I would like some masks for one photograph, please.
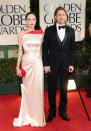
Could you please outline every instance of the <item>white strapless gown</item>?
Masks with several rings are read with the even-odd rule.
[[[42,30],[35,30],[23,35],[22,41],[23,45],[24,51],[25,52],[22,59],[22,68],[26,71],[26,75],[23,79],[23,84],[21,84],[22,94],[22,96],[20,110],[18,118],[14,118],[14,122],[13,123],[14,126],[20,126],[29,125],[33,126],[42,127],[46,125],[45,119],[44,108],[44,79],[42,59],[41,48],[43,34]]]

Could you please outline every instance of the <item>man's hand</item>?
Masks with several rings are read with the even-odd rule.
[[[74,67],[73,66],[69,66],[69,71],[71,74],[74,70]]]
[[[50,67],[51,66],[45,66],[44,68],[44,72],[47,74],[49,72],[51,72]]]

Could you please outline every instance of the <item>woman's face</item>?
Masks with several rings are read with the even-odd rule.
[[[36,24],[36,16],[32,14],[29,14],[27,17],[26,21],[27,27],[32,28],[34,28]]]

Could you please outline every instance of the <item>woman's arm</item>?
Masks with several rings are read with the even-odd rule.
[[[19,69],[22,57],[22,35],[21,31],[18,35],[18,53],[17,66],[17,75],[21,76],[21,73]]]

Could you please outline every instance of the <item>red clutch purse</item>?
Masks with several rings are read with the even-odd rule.
[[[20,68],[19,68],[21,72],[22,77],[25,77],[26,73],[26,71],[24,69]],[[16,71],[14,72],[17,72],[17,68],[13,69]]]

